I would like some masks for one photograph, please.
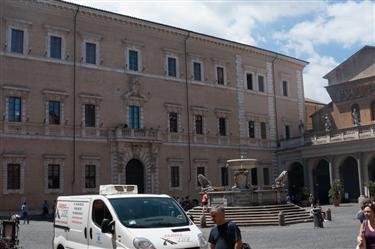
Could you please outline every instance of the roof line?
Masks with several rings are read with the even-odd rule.
[[[357,51],[346,59],[340,63],[325,75],[322,77],[325,79],[327,79],[328,75],[332,73],[334,71],[339,67],[348,61],[357,54],[361,51],[368,48],[373,48],[374,50],[375,46],[370,45],[366,45],[364,46]]]
[[[304,63],[305,64],[309,64],[309,62],[304,60],[300,59],[294,57],[270,50],[258,47],[243,43],[230,40],[198,32],[169,25],[152,21],[147,20],[131,16],[113,12],[112,11],[104,10],[92,7],[65,1],[66,0],[52,0],[58,2],[67,4],[69,5],[78,6],[93,10],[110,14],[114,15],[128,18],[141,21],[144,22],[161,26],[174,29],[185,32],[189,32],[193,34],[200,35],[207,37],[216,39],[222,41],[231,43],[247,47],[269,53],[275,54]]]

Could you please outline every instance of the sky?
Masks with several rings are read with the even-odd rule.
[[[217,0],[66,0],[66,1],[143,19],[247,44],[280,53],[307,61],[309,65],[305,67],[303,76],[305,97],[325,103],[332,101],[324,88],[329,83],[322,77],[356,52],[366,45],[375,45],[375,0],[351,1],[337,0],[333,1],[321,0]]]

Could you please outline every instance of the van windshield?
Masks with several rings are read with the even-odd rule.
[[[172,198],[148,197],[138,197],[134,198],[131,197],[127,198],[119,198],[109,199],[122,224],[127,227],[136,228],[148,228],[169,227],[184,226],[189,225],[189,220],[180,206]]]

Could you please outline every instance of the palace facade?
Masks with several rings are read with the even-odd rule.
[[[97,193],[99,184],[137,184],[140,192],[169,194],[175,196],[195,198],[200,189],[196,174],[203,174],[211,180],[213,185],[231,186],[233,177],[226,167],[226,160],[241,157],[257,159],[258,169],[251,172],[252,185],[269,186],[280,171],[278,153],[281,140],[300,136],[305,113],[302,72],[307,62],[274,52],[178,28],[56,0],[0,0],[0,166],[0,211],[19,210],[21,201],[28,201],[30,210],[39,210],[44,199],[51,202],[59,195],[89,193]]]

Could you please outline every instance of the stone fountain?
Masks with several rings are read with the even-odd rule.
[[[209,197],[209,206],[214,206],[218,205],[225,206],[248,206],[269,205],[286,203],[286,198],[287,192],[285,184],[280,184],[280,176],[276,178],[275,184],[271,187],[264,189],[264,186],[255,186],[249,181],[251,180],[249,176],[252,169],[257,168],[257,163],[256,159],[246,159],[242,158],[240,159],[232,159],[227,161],[227,166],[231,175],[233,175],[234,186],[228,189],[223,190],[223,187],[210,187],[205,190]],[[285,181],[285,173],[283,172],[282,181]]]

